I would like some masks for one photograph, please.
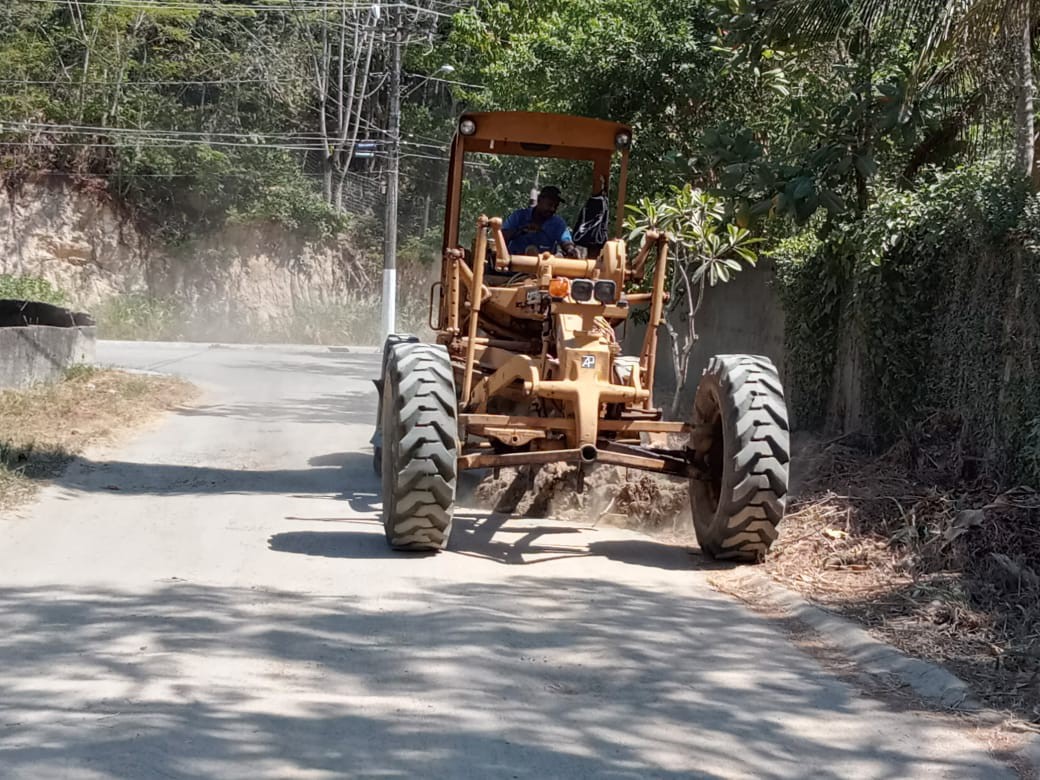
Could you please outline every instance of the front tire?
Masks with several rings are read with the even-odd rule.
[[[380,373],[380,379],[373,381],[376,386],[378,399],[375,431],[370,442],[373,447],[373,470],[377,477],[382,477],[382,447],[383,399],[388,355],[394,346],[404,343],[419,343],[418,337],[410,334],[390,334],[384,343]]]
[[[418,343],[401,343],[390,346],[386,359],[385,382],[383,390],[381,466],[384,528],[388,543],[396,550],[435,551],[445,547],[450,535],[457,478],[458,433],[456,396],[453,371],[447,351],[443,346]]]
[[[705,472],[690,481],[690,494],[695,533],[702,550],[717,559],[750,562],[761,561],[777,536],[777,526],[784,514],[787,496],[790,443],[789,426],[783,391],[776,368],[768,357],[744,355],[721,355],[711,359],[698,387],[694,407],[691,446]]]

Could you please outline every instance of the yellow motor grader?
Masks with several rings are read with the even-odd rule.
[[[622,233],[631,130],[624,124],[575,116],[519,112],[463,114],[452,143],[447,186],[441,277],[431,291],[431,322],[437,333],[435,345],[409,335],[392,335],[384,346],[374,450],[375,468],[382,478],[384,528],[389,545],[398,550],[439,550],[448,543],[459,471],[566,462],[577,467],[579,490],[585,470],[602,463],[688,479],[695,533],[703,550],[715,558],[756,562],[768,551],[784,512],[788,483],[789,429],[781,381],[769,358],[750,355],[720,355],[712,358],[698,385],[690,421],[666,421],[653,399],[658,335],[665,309],[669,251],[668,236],[649,231],[631,258]],[[460,226],[467,155],[512,155],[586,161],[606,194],[614,162],[619,164],[613,237],[562,256],[548,251],[511,255],[500,217],[479,216],[472,246],[460,246]],[[623,356],[616,331],[638,305],[650,307],[645,335],[638,355]],[[648,445],[663,438],[687,443],[678,449]],[[635,290],[652,270],[649,293]]]

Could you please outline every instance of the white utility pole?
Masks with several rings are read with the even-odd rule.
[[[384,342],[389,334],[396,332],[396,256],[400,152],[401,56],[401,18],[400,7],[390,7],[387,12],[388,21],[393,25],[392,56],[389,91],[390,152],[387,171],[385,215],[383,290],[382,295],[382,333]]]

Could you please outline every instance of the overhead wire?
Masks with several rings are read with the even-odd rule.
[[[53,79],[49,80],[17,79],[0,79],[0,84],[38,86],[67,86],[71,87],[94,86],[200,86],[231,84],[303,83],[310,80],[302,77],[295,78],[262,78],[240,79],[242,78],[212,80],[194,79],[166,80],[139,80],[135,79],[113,80],[87,80],[81,81]]]
[[[338,3],[333,0],[322,0],[318,3],[296,1],[295,6],[290,0],[280,3],[269,0],[265,3],[252,4],[240,3],[207,3],[194,0],[164,0],[160,2],[151,2],[147,0],[18,0],[18,2],[68,7],[70,2],[80,7],[98,7],[114,9],[153,11],[200,11],[277,12],[304,13],[319,11],[371,11],[376,5],[381,9],[392,9],[397,8],[449,18],[454,15],[412,3],[397,2],[393,3]]]
[[[310,83],[314,77],[306,76],[293,77],[198,79],[138,79],[130,78],[119,80],[103,80],[91,79],[83,80],[61,79],[22,79],[0,78],[0,84],[28,86],[66,86],[71,87],[94,86],[215,86],[245,84],[268,84],[272,83],[285,84]],[[481,85],[430,76],[422,76],[418,74],[406,74],[406,78],[414,75],[422,80],[482,90],[487,88]],[[372,74],[381,76],[386,74]]]
[[[33,174],[74,178],[152,178],[156,179],[173,178],[229,177],[238,176],[255,176],[258,172],[254,170],[244,169],[237,169],[224,170],[216,173],[195,171],[187,172],[147,173],[115,171],[99,172],[88,171],[80,172],[64,170],[33,169],[29,172]],[[365,176],[349,170],[346,175],[350,179],[360,180],[370,184],[377,185],[381,183],[381,178]],[[325,174],[320,172],[308,172],[304,171],[296,174],[308,178],[323,178]],[[340,176],[343,172],[336,172],[334,176]]]
[[[225,141],[215,141],[196,139],[152,138],[142,136],[133,138],[133,142],[145,145],[150,148],[163,148],[172,149],[199,146],[238,149],[250,149],[256,151],[314,152],[320,150],[321,146],[310,146],[271,143],[265,144],[248,144]],[[86,147],[100,149],[126,149],[135,143],[94,142],[88,143],[69,141],[8,141],[0,140],[0,147],[9,148],[77,148]],[[404,158],[430,160],[446,162],[451,158],[444,156],[404,152],[399,155]],[[390,159],[392,155],[382,152],[368,152],[364,159]]]
[[[0,121],[0,132],[29,133],[66,135],[79,134],[102,135],[110,134],[131,136],[135,139],[146,138],[188,143],[192,141],[203,144],[224,144],[234,141],[243,143],[234,145],[259,148],[296,142],[309,142],[308,149],[324,149],[324,138],[316,133],[277,133],[180,130],[157,128],[135,128],[18,121],[14,122]],[[448,143],[432,138],[433,144],[402,139],[400,144],[412,147],[444,150]],[[384,140],[365,138],[356,143],[375,144],[389,143],[389,139]],[[92,145],[81,143],[73,145]]]

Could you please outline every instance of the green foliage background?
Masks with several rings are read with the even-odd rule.
[[[93,4],[80,6],[12,0],[0,6],[0,117],[5,121],[0,149],[0,172],[9,188],[39,172],[102,188],[128,208],[161,239],[174,243],[219,227],[228,219],[269,219],[317,237],[341,229],[341,217],[319,198],[305,157],[294,151],[313,124],[305,50],[309,25],[289,15],[220,9],[220,5],[148,10]]]
[[[1004,160],[989,160],[956,169],[914,192],[884,191],[860,221],[819,241],[807,233],[782,243],[777,253],[782,294],[788,318],[786,338],[791,380],[788,388],[796,418],[806,428],[826,425],[837,365],[850,357],[839,349],[852,344],[862,359],[863,429],[882,444],[901,436],[912,438],[914,426],[937,411],[952,410],[962,416],[967,450],[985,459],[999,479],[1038,482],[1035,430],[1040,419],[1040,360],[1040,196],[1030,195],[1010,173]]]

